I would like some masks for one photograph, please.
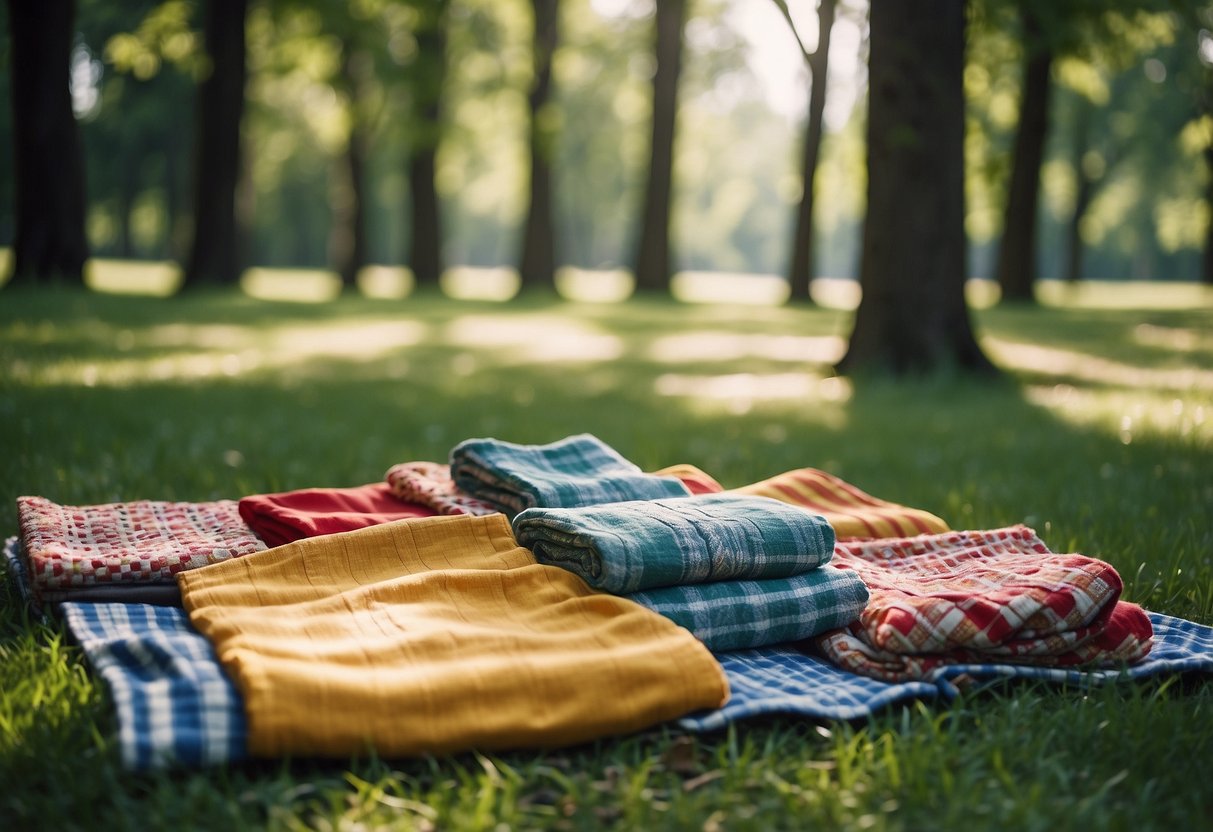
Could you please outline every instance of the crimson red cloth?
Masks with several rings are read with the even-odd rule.
[[[246,496],[239,501],[239,513],[246,523],[272,548],[304,538],[350,531],[397,520],[435,516],[437,512],[426,506],[402,501],[392,495],[390,486],[384,481],[351,488],[314,488],[279,493]]]

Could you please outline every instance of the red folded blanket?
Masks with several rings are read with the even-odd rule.
[[[944,663],[1000,661],[1058,666],[1129,662],[1143,658],[1151,648],[1152,628],[1142,609],[1119,600],[1122,581],[1111,565],[1083,555],[1052,553],[1030,528],[1019,526],[990,531],[971,531],[837,544],[833,565],[858,571],[872,593],[867,608],[853,626],[821,636],[817,644],[831,661],[857,673],[890,681],[919,680]]]
[[[392,521],[435,516],[438,512],[427,506],[403,501],[393,496],[390,485],[384,482],[349,488],[313,488],[279,493],[247,496],[239,501],[239,514],[269,546],[276,547],[304,538],[355,530]]]

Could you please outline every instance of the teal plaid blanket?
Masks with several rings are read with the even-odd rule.
[[[751,581],[727,581],[660,588],[631,594],[628,598],[670,619],[688,630],[715,652],[752,648],[810,638],[831,629],[845,626],[860,616],[868,600],[868,589],[853,570],[841,570],[831,566],[824,566],[794,577]]]
[[[547,445],[531,446],[519,445],[494,439],[469,439],[456,446],[450,453],[450,471],[457,488],[512,515],[531,507],[568,508],[616,502],[685,496],[691,492],[677,479],[647,474],[600,440],[590,434],[580,434]]]
[[[806,572],[829,561],[835,541],[833,528],[820,516],[770,498],[723,494],[708,494],[672,499],[636,501],[586,507],[557,509],[534,508],[521,512],[512,523],[519,544],[533,550],[540,563],[562,567],[576,573],[596,589],[620,595],[661,587],[744,579],[784,578]]]

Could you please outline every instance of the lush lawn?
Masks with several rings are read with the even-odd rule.
[[[397,460],[444,458],[454,442],[473,435],[539,443],[580,431],[594,432],[644,468],[691,461],[733,486],[806,464],[827,469],[879,496],[929,509],[958,527],[985,528],[1026,521],[1055,549],[1081,551],[1113,562],[1126,580],[1126,597],[1153,609],[1213,624],[1213,296],[1192,289],[1104,288],[1038,310],[993,308],[978,313],[983,338],[1011,378],[986,385],[944,378],[906,384],[830,379],[850,314],[834,310],[642,301],[612,306],[529,299],[500,304],[417,295],[400,300],[345,299],[323,304],[273,303],[228,293],[187,300],[5,290],[0,296],[0,531],[16,529],[14,497],[27,492],[70,504],[146,498],[199,500],[318,485],[353,485],[376,480]],[[6,583],[0,586],[0,823],[6,828],[202,826],[489,828],[811,828],[1201,828],[1213,817],[1213,686],[1199,680],[1172,680],[1084,692],[1028,684],[966,695],[954,704],[897,706],[860,725],[766,722],[700,739],[667,730],[560,752],[388,761],[294,762],[134,777],[120,770],[107,695],[57,629],[28,622]]]

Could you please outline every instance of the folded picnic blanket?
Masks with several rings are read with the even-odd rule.
[[[953,698],[959,693],[958,685],[992,684],[1011,679],[1031,679],[1082,687],[1182,672],[1213,673],[1213,628],[1154,612],[1146,614],[1154,633],[1154,645],[1148,657],[1132,666],[1103,669],[1067,669],[992,662],[944,665],[928,673],[925,679],[896,682],[884,681],[856,674],[787,645],[719,654],[732,694],[723,708],[688,715],[679,720],[679,725],[691,731],[714,731],[741,720],[777,714],[809,718],[850,720],[866,718],[885,706],[909,698]]]
[[[728,695],[720,669],[708,650],[683,628],[629,601],[596,593],[567,571],[537,564],[530,552],[517,545],[503,514],[478,517],[438,517],[392,523],[343,534],[305,539],[258,555],[179,576],[184,603],[194,626],[209,639],[243,697],[249,727],[248,748],[253,755],[307,754],[344,756],[371,748],[384,755],[439,753],[473,748],[552,747],[635,730],[705,707],[718,707]]]
[[[1146,614],[1133,605],[1117,603],[1123,583],[1111,565],[1079,554],[1055,554],[1025,525],[989,531],[971,531],[837,544],[834,564],[855,570],[869,587],[872,597],[859,619],[846,630],[823,635],[817,644],[829,660],[857,673],[891,681],[919,679],[943,664],[978,661],[1010,661],[1049,665],[1134,662],[1149,652],[1151,632]]]
[[[450,474],[450,466],[446,464],[422,461],[395,464],[387,471],[385,479],[393,495],[404,502],[430,507],[436,514],[455,515],[482,515],[498,512],[496,505],[470,496],[457,487]],[[691,494],[713,493],[724,490],[714,478],[692,465],[678,464],[655,472],[653,476],[678,478]]]
[[[839,540],[895,537],[948,531],[949,527],[943,520],[925,511],[884,501],[871,496],[852,485],[823,471],[803,467],[729,492],[769,497],[802,507],[824,516],[834,528]]]
[[[572,570],[596,589],[621,595],[660,587],[739,579],[783,578],[806,572],[830,561],[834,542],[833,529],[820,517],[768,498],[723,494],[707,494],[679,498],[623,502],[579,508],[534,508],[521,512],[512,523],[518,542],[534,551],[538,561]]]
[[[191,766],[229,762],[244,758],[247,732],[243,706],[239,693],[224,672],[209,642],[191,627],[183,609],[121,602],[103,604],[68,602],[60,608],[69,631],[82,648],[90,664],[110,688],[117,715],[119,745],[124,766],[134,769],[151,769],[173,764]]]
[[[264,550],[265,546],[239,516],[236,501],[226,500],[202,503],[143,501],[81,506],[62,506],[42,497],[24,496],[17,498],[21,535],[32,585],[36,592],[100,585],[147,583],[172,583],[175,573]]]
[[[304,538],[350,531],[397,520],[434,516],[437,512],[430,507],[398,498],[387,483],[373,483],[349,488],[312,488],[278,493],[253,495],[242,498],[238,505],[241,517],[271,548]]]
[[[647,474],[593,435],[580,434],[547,445],[525,446],[493,439],[468,439],[451,450],[450,473],[457,487],[466,494],[491,503],[510,516],[532,507],[569,508],[616,502],[685,496],[691,492],[676,478]]]
[[[624,597],[663,615],[688,630],[715,653],[806,639],[832,629],[844,627],[858,617],[868,599],[868,590],[854,571],[823,566],[793,577],[746,581],[727,581],[666,587],[633,593]]]
[[[68,629],[112,691],[124,765],[138,769],[167,765],[234,762],[247,757],[248,736],[242,697],[220,664],[209,642],[190,625],[186,612],[177,608],[155,608],[131,604],[67,604],[62,607]],[[735,721],[776,714],[828,720],[864,719],[889,704],[908,698],[953,698],[960,684],[992,684],[1009,679],[1037,679],[1076,687],[1185,672],[1213,673],[1213,628],[1158,613],[1148,613],[1156,638],[1149,657],[1131,667],[1099,670],[1060,669],[1008,664],[959,664],[937,668],[926,681],[890,683],[853,674],[787,645],[719,654],[731,693],[723,707],[694,712],[678,720],[681,726],[692,731],[716,731]]]

